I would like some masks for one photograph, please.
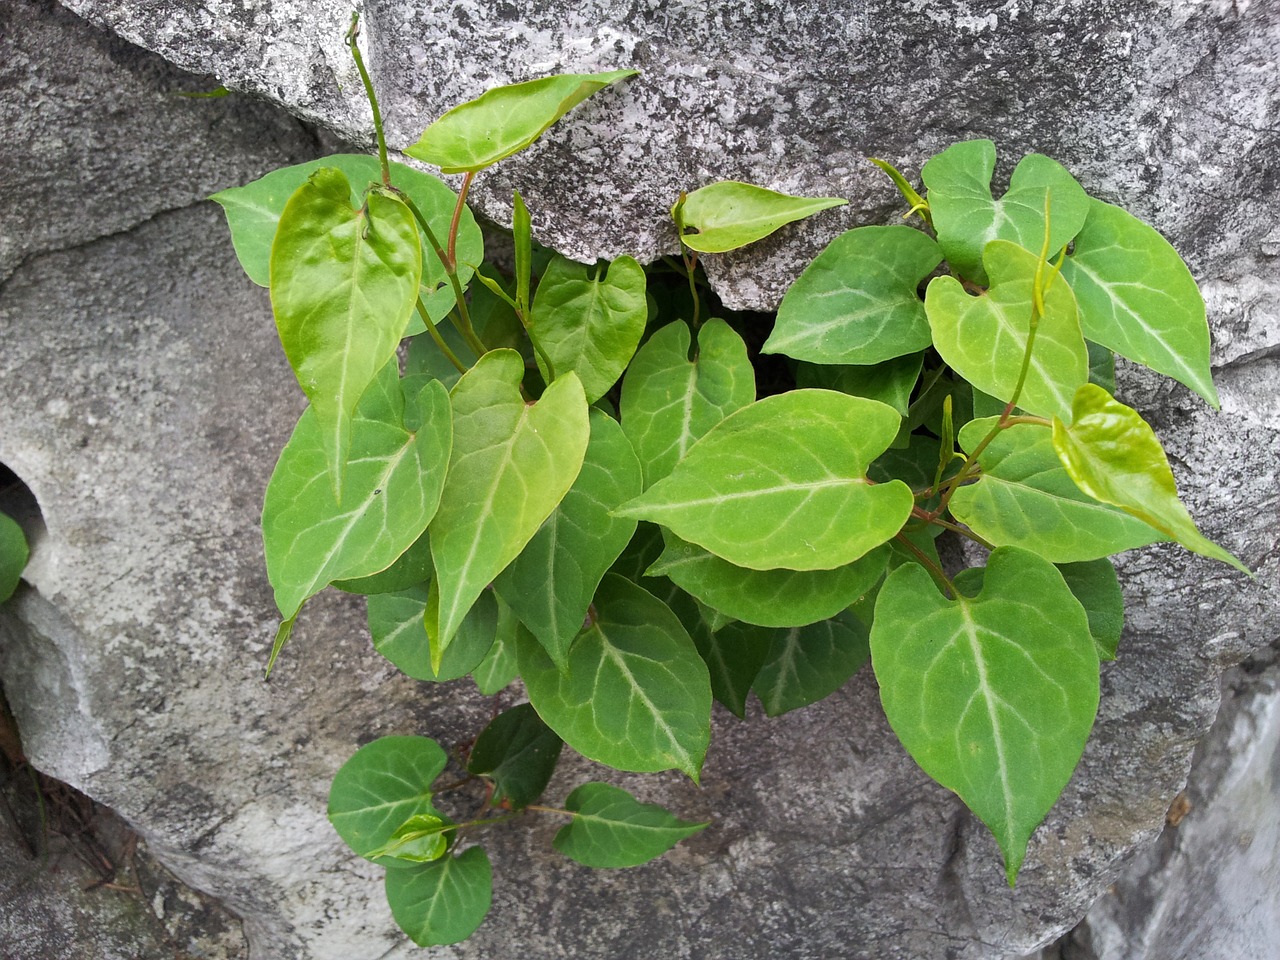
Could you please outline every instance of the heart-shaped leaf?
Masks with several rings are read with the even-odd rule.
[[[790,287],[780,305],[773,331],[762,349],[762,353],[781,353],[796,359],[824,364],[873,364],[921,351],[931,344],[931,331],[917,287],[939,264],[943,255],[936,241],[920,231],[906,226],[877,226],[852,229],[833,240]]]
[[[769,716],[775,716],[817,702],[839,689],[866,661],[869,655],[867,627],[851,612],[844,612],[833,618],[801,627],[773,631],[769,651],[753,683],[753,688]]]
[[[1089,212],[1090,198],[1066,169],[1047,157],[1033,153],[1024,157],[1014,169],[1008,190],[999,201],[992,197],[991,182],[996,156],[994,144],[987,139],[956,143],[929,160],[922,169],[931,218],[949,265],[967,280],[986,285],[990,265],[984,262],[986,244],[998,238],[1012,242],[1029,251],[1041,251],[1045,236],[1046,193],[1050,206],[1050,252],[1055,254],[1079,232]]]
[[[1030,835],[1060,795],[1081,755],[1097,710],[1099,694],[1098,657],[1084,610],[1053,565],[1034,554],[1014,547],[1000,547],[990,554],[980,594],[945,599],[925,569],[910,563],[892,572],[879,592],[870,639],[872,659],[886,715],[903,746],[929,775],[956,794],[992,831],[1004,855],[1008,882],[1013,883],[1023,860]]]
[[[1005,402],[1011,401],[1022,369],[1033,313],[1033,291],[1039,258],[1011,242],[996,239],[985,248],[984,260],[992,285],[983,295],[973,296],[953,277],[936,277],[926,291],[926,309],[936,349],[946,362],[978,389]],[[1075,389],[1088,380],[1088,356],[1070,287],[1058,276],[1044,293],[1044,312],[1039,321],[1026,379],[1016,403],[1025,410],[1039,416],[1068,416]]]
[[[674,847],[678,842],[703,830],[709,823],[697,823],[680,820],[658,805],[638,802],[628,791],[602,783],[586,783],[573,790],[565,801],[565,809],[572,814],[572,821],[557,832],[552,844],[561,854],[586,866],[598,868],[618,868],[634,866],[650,861]]]
[[[491,905],[492,895],[492,867],[482,847],[472,847],[455,856],[447,856],[433,862],[387,870],[385,885],[386,897],[396,923],[417,945],[425,947],[457,943],[471,936],[483,921]]]
[[[451,109],[428,127],[417,142],[404,150],[407,155],[438,167],[447,174],[479,171],[530,146],[559,119],[580,103],[612,83],[636,75],[637,71],[622,70],[593,74],[565,74],[492,88],[479,97]]]
[[[833,197],[799,197],[736,181],[722,181],[707,185],[684,196],[671,210],[683,243],[689,249],[705,253],[722,253],[744,246],[768,236],[786,224],[805,218],[825,209],[846,204],[846,199]]]
[[[467,770],[474,775],[488,777],[494,781],[495,789],[491,799],[494,805],[506,799],[514,809],[521,809],[537,800],[546,788],[554,771],[563,745],[561,739],[541,719],[529,703],[517,706],[497,716],[478,736],[467,763]]]
[[[1136,411],[1114,399],[1101,388],[1087,383],[1076,393],[1070,427],[1055,418],[1053,429],[1053,445],[1064,467],[1080,489],[1093,498],[1120,508],[1170,537],[1191,551],[1225,562],[1248,574],[1248,570],[1235,556],[1202,535],[1180,500],[1167,458],[1153,430]]]
[[[8,600],[15,592],[29,557],[29,548],[24,534],[20,526],[8,515],[0,513],[0,603]]]
[[[894,535],[903,526],[914,504],[910,489],[899,481],[875,485],[866,478],[867,465],[886,449],[898,431],[900,418],[892,408],[878,402],[823,390],[798,390],[761,400],[738,411],[710,430],[666,478],[615,513],[661,523],[682,539],[701,546],[733,564],[754,569],[830,570],[851,563]]]
[[[588,410],[578,377],[571,373],[557,379],[534,405],[526,403],[519,391],[525,363],[517,352],[504,349],[488,352],[456,385],[451,395],[454,429],[453,452],[437,515],[431,526],[431,543],[440,600],[438,628],[433,637],[432,659],[435,664],[480,592],[518,555],[569,490],[581,467],[589,436]]]
[[[1201,395],[1216,409],[1219,403],[1210,368],[1210,338],[1205,307],[1196,282],[1178,253],[1156,230],[1119,207],[1092,198],[1087,219],[1061,271],[1075,294],[1085,337],[1183,383]]]

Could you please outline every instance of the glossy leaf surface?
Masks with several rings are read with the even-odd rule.
[[[866,661],[869,655],[867,627],[850,612],[843,612],[834,618],[805,626],[774,631],[768,654],[753,684],[753,688],[769,716],[775,716],[817,702],[839,689]]]
[[[24,534],[18,523],[6,514],[0,512],[0,603],[8,600],[15,592],[29,557],[29,548]]]
[[[660,856],[682,840],[699,832],[710,824],[684,821],[673,816],[659,805],[638,802],[628,791],[602,783],[586,783],[572,791],[563,806],[573,814],[571,821],[557,832],[552,844],[560,853],[583,865],[599,868],[618,868],[636,866]]]
[[[934,240],[921,231],[905,226],[877,226],[852,229],[833,240],[790,287],[779,306],[776,324],[761,352],[783,354],[800,360],[828,364],[873,364],[921,351],[931,344],[931,331],[917,287],[941,262],[942,251]]]
[[[429,814],[420,814],[411,817],[394,832],[386,844],[370,853],[370,858],[377,860],[383,857],[409,863],[423,863],[435,861],[444,855],[448,848],[446,833],[452,826],[445,820]]]
[[[770,235],[784,225],[805,218],[825,209],[846,204],[844,198],[826,197],[799,197],[736,181],[722,181],[707,185],[688,194],[672,211],[679,227],[697,232],[682,232],[681,242],[690,249],[705,253],[721,253],[741,247]]]
[[[539,798],[545,789],[555,769],[562,747],[562,741],[541,719],[530,704],[525,703],[510,709],[496,717],[479,735],[469,757],[467,769],[470,773],[491,779],[496,784],[492,802],[496,804],[505,799],[516,809],[521,809]]]
[[[498,618],[497,602],[491,591],[483,591],[464,618],[453,640],[444,650],[438,669],[433,669],[429,646],[429,639],[424,622],[430,594],[428,587],[424,584],[403,591],[376,595],[368,597],[368,624],[375,649],[409,677],[417,680],[443,682],[465,676],[481,664],[494,642]]]
[[[563,74],[492,88],[477,98],[451,109],[428,127],[417,142],[405,150],[406,155],[439,167],[446,174],[479,171],[530,146],[559,119],[580,103],[612,83],[636,75],[637,71],[624,70],[593,74]]]
[[[712,429],[667,476],[617,513],[660,523],[682,539],[699,545],[734,564],[753,569],[829,570],[849,564],[892,536],[902,527],[913,505],[911,490],[903,483],[870,484],[866,477],[867,465],[888,447],[898,430],[900,416],[884,404],[829,391],[799,390],[767,398],[739,411]]]
[[[1098,658],[1084,610],[1053,565],[1026,550],[1003,546],[990,555],[980,594],[945,599],[925,570],[910,563],[892,572],[879,592],[871,635],[872,658],[885,712],[900,741],[925,772],[958,795],[993,832],[1004,854],[1007,879],[1013,884],[1024,857],[1029,837],[1061,793],[1081,755],[1098,707]]]
[[[455,856],[446,856],[434,862],[388,870],[385,881],[386,897],[396,923],[417,945],[425,947],[456,943],[466,939],[480,926],[490,907],[492,898],[492,869],[487,855],[482,847],[472,847]]]

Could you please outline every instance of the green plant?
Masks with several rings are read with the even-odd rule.
[[[483,264],[483,240],[465,202],[476,173],[529,145],[577,103],[631,72],[553,77],[496,89],[443,115],[406,154],[464,177],[456,196],[442,181],[390,161],[352,27],[350,42],[374,109],[380,157],[340,156],[277,171],[252,184],[218,194],[247,274],[269,288],[283,347],[310,401],[272,474],[262,517],[267,567],[283,620],[271,657],[273,664],[307,599],[329,584],[366,596],[373,645],[412,678],[438,682],[470,675],[487,695],[521,676],[531,702],[499,714],[464,756],[465,778],[437,789],[448,755],[427,737],[384,737],[360,749],[334,777],[329,818],[355,853],[387,867],[387,895],[397,921],[418,944],[454,943],[473,932],[490,906],[491,870],[483,849],[457,840],[532,811],[568,817],[554,844],[565,855],[594,867],[643,863],[700,829],[607,784],[582,784],[556,809],[539,803],[564,744],[623,771],[681,770],[697,781],[708,744],[713,696],[741,718],[752,690],[773,716],[831,694],[870,656],[890,723],[914,759],[991,827],[1013,884],[1030,837],[1064,787],[1082,752],[1097,709],[1099,660],[1114,658],[1124,610],[1111,554],[1166,539],[1244,569],[1230,554],[1201,536],[1180,502],[1160,444],[1136,412],[1113,398],[1113,350],[1178,379],[1215,405],[1203,303],[1185,264],[1156,231],[1120,209],[1089,197],[1065,169],[1042,155],[1024,157],[1001,199],[990,193],[995,149],[987,140],[956,143],[924,165],[924,195],[880,161],[924,225],[857,227],[834,240],[787,292],[763,351],[789,357],[791,377],[757,400],[756,372],[735,320],[705,319],[698,256],[733,249],[843,200],[800,198],[726,181],[683,195],[673,208],[684,257],[645,269],[628,256],[590,268],[534,249],[530,215],[517,192],[513,200],[514,278]],[[945,532],[990,552],[985,564],[949,574],[934,543]],[[456,820],[435,805],[442,795],[472,809]],[[410,337],[403,372],[396,350]]]
[[[28,559],[28,546],[25,535],[16,521],[6,514],[0,512],[0,603],[9,599],[16,589]]]

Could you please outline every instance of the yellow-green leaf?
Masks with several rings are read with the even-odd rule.
[[[681,242],[690,249],[705,253],[721,253],[741,247],[770,235],[784,225],[807,217],[822,210],[846,204],[847,199],[832,197],[799,197],[736,181],[720,181],[695,190],[671,209],[681,233]]]

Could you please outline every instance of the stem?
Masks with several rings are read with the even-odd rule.
[[[359,73],[372,111],[384,187],[391,188],[391,183],[388,156],[381,114],[373,85],[362,58],[357,43],[359,20],[359,11],[353,13],[350,27],[346,38]]]
[[[448,275],[454,290],[456,302],[455,307],[456,325],[471,349],[481,358],[489,350],[475,333],[470,316],[463,288],[455,272]]]
[[[693,305],[692,328],[696,335],[700,320],[700,300],[695,279],[695,272],[698,260],[698,252],[690,251],[682,245],[681,249]]]
[[[436,255],[448,274],[447,253],[435,235],[430,225],[413,200],[408,195],[398,190],[394,190],[400,198],[410,209]]]
[[[953,584],[940,567],[934,563],[927,555],[904,535],[900,532],[895,535],[895,539],[909,550],[934,577],[945,590],[949,599],[953,599],[957,596],[957,592]]]
[[[461,213],[465,206],[466,198],[475,175],[475,171],[470,171],[465,174],[458,196],[451,222],[448,238],[448,260],[445,266],[447,272],[456,272],[456,244],[460,223]]]
[[[926,512],[915,508],[911,514],[915,517],[943,528],[971,540],[988,549],[995,549],[993,545],[966,527],[937,517],[929,517]]]
[[[445,342],[434,323],[431,319],[421,297],[418,297],[416,305],[419,313],[423,320],[429,334],[436,345],[446,357],[460,372],[465,374],[468,369]]]
[[[529,810],[546,813],[556,814],[575,818],[580,815],[576,812],[563,809],[535,804],[530,804],[525,806],[524,810]]]

